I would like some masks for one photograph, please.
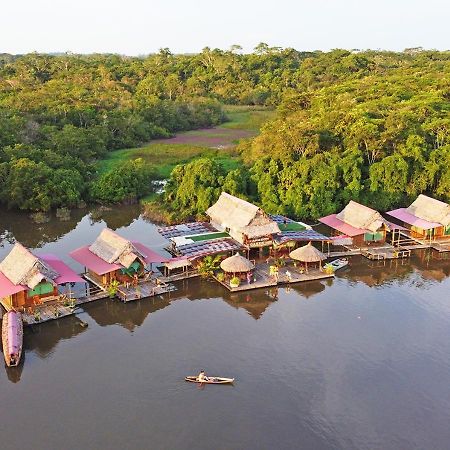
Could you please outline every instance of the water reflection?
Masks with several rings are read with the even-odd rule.
[[[87,330],[82,320],[75,316],[70,316],[59,320],[55,320],[40,324],[30,326],[25,329],[24,338],[24,347],[25,353],[32,352],[41,358],[44,359],[51,355],[56,347],[61,341],[71,339],[79,335]]]
[[[101,327],[113,325],[118,325],[126,329],[131,332],[136,328],[142,326],[148,315],[155,312],[163,309],[170,305],[170,295],[165,296],[155,297],[127,303],[109,299],[96,302],[85,307],[85,312]]]
[[[433,251],[424,250],[414,252],[410,258],[381,261],[370,261],[363,257],[351,257],[349,266],[344,270],[337,273],[338,277],[345,278],[353,282],[361,282],[371,287],[377,286],[381,286],[394,280],[403,282],[410,281],[414,281],[416,275],[422,280],[442,282],[450,275],[450,259],[446,256],[440,255]]]
[[[47,243],[54,242],[58,240],[75,229],[84,218],[88,217],[91,226],[95,224],[103,221],[106,225],[114,230],[118,228],[128,226],[135,220],[139,218],[140,212],[140,205],[131,205],[108,208],[94,208],[90,210],[82,209],[71,210],[70,220],[60,220],[55,217],[54,213],[50,213],[48,222],[38,224],[33,221],[28,213],[17,211],[0,210],[0,247],[19,241],[25,246],[31,248],[37,248],[41,247]]]
[[[20,381],[24,366],[26,364],[25,359],[26,361],[26,354],[25,350],[22,354],[21,360],[19,365],[14,367],[7,367],[5,363],[4,365],[4,369],[6,373],[8,380],[14,384],[19,382]],[[3,355],[2,358],[3,360]]]

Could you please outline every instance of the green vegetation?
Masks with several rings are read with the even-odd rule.
[[[220,127],[225,128],[235,129],[250,130],[258,134],[262,126],[268,121],[276,116],[276,112],[273,108],[248,105],[227,105],[224,109],[228,121],[221,125]]]
[[[259,136],[241,143],[238,148],[245,163],[231,193],[258,203],[268,212],[306,219],[313,219],[337,211],[352,199],[384,211],[390,208],[407,205],[420,193],[425,193],[448,202],[450,198],[450,82],[450,52],[393,53],[387,52],[371,52],[355,54],[337,50],[329,53],[316,54],[303,60],[290,85],[283,93],[278,108],[278,117],[264,125]],[[165,195],[165,201],[173,201],[177,208],[198,217],[215,201],[221,188],[226,190],[233,183],[219,176],[212,190],[203,185],[203,181],[187,170],[176,167]]]
[[[197,267],[198,271],[203,278],[212,277],[216,271],[220,268],[220,264],[222,259],[222,255],[210,256],[205,256],[198,264]]]
[[[238,155],[232,151],[217,150],[199,146],[195,146],[184,144],[175,144],[153,143],[147,146],[133,149],[116,150],[108,154],[107,158],[100,161],[98,167],[100,174],[113,171],[121,164],[131,160],[140,159],[146,163],[154,175],[154,179],[168,179],[176,164],[186,163],[198,157],[206,157],[215,159],[221,162],[225,167],[230,169],[236,167],[238,163]]]
[[[197,55],[173,55],[166,49],[144,58],[132,58],[113,55],[48,55],[0,56],[0,203],[13,208],[36,210],[75,206],[82,201],[121,202],[149,196],[152,179],[170,178],[163,199],[147,205],[148,210],[157,211],[156,202],[165,203],[164,216],[176,220],[201,215],[223,189],[258,203],[268,211],[303,218],[314,218],[337,210],[351,198],[382,210],[406,204],[421,191],[448,201],[450,193],[450,52],[406,51],[401,53],[374,51],[354,53],[343,50],[327,52],[300,52],[293,49],[271,48],[262,42],[251,55],[206,48]],[[178,132],[207,128],[221,124],[218,129],[189,132],[165,142],[148,143],[153,139],[167,138]],[[245,165],[241,165],[235,150],[229,149],[238,141],[238,153]],[[261,125],[262,133],[254,138]]]

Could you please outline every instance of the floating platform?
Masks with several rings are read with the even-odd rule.
[[[278,279],[275,279],[273,276],[269,275],[269,264],[261,263],[262,264],[257,264],[253,272],[255,281],[253,281],[249,284],[246,280],[241,282],[241,284],[237,287],[231,287],[227,281],[220,281],[216,278],[214,279],[231,292],[236,292],[245,291],[288,284],[292,284],[300,282],[312,281],[324,279],[334,278],[334,274],[324,272],[321,270],[312,268],[307,271],[301,272],[299,268],[292,266],[286,266],[279,269]],[[286,276],[286,271],[290,272],[290,277]]]
[[[130,286],[128,287],[120,286],[117,290],[116,296],[122,301],[127,302],[134,301],[167,293],[176,290],[175,286],[171,284],[162,282],[153,279],[148,281],[139,283],[137,286]]]
[[[407,248],[390,246],[386,247],[372,248],[363,250],[361,254],[367,258],[371,260],[380,260],[393,259],[406,258],[411,256],[411,249]]]

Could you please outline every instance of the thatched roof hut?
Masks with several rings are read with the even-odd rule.
[[[233,273],[248,272],[254,269],[254,264],[250,261],[237,253],[233,256],[229,257],[222,261],[220,267],[224,272]]]
[[[383,218],[379,212],[354,201],[350,201],[342,211],[336,215],[336,218],[347,224],[360,229],[375,232],[384,226],[388,226],[387,221]]]
[[[290,258],[303,262],[309,263],[314,262],[320,262],[326,259],[326,255],[317,249],[309,242],[307,245],[296,249],[289,254]]]
[[[259,207],[239,198],[233,196],[225,192],[222,192],[217,202],[206,211],[211,220],[211,224],[220,230],[229,230],[230,235],[243,244],[245,237],[251,239],[267,236],[280,233],[280,230],[277,223],[273,220]]]
[[[120,236],[108,228],[104,228],[95,241],[89,248],[91,252],[103,260],[110,264],[120,264],[127,268],[137,259],[141,260],[145,266],[145,257],[136,247],[132,242]]]
[[[450,205],[436,199],[420,194],[417,198],[406,210],[409,213],[421,219],[431,222],[439,223],[444,226],[450,225]]]
[[[0,272],[15,285],[21,285],[26,286],[30,289],[33,289],[44,279],[52,283],[59,275],[43,261],[34,255],[27,249],[19,243],[16,243],[11,251],[0,264]]]

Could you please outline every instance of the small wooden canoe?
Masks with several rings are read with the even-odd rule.
[[[21,313],[14,311],[10,311],[4,314],[2,322],[2,340],[4,357],[6,364],[10,367],[19,365],[22,353],[23,339],[23,325]]]
[[[208,381],[203,381],[200,383],[205,384],[230,384],[234,382],[234,378],[214,377],[208,377]],[[199,383],[197,376],[189,376],[185,377],[185,381]]]

